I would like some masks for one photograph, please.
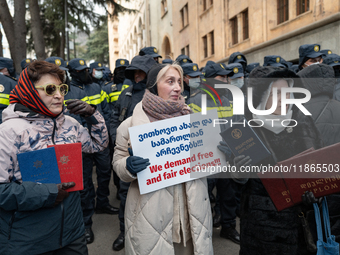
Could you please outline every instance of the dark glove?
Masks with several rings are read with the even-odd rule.
[[[229,161],[232,155],[232,153],[229,147],[226,142],[222,141],[220,141],[218,146],[217,146],[220,151],[224,153],[226,157],[226,161]]]
[[[323,198],[324,197],[316,198],[315,198],[314,194],[310,191],[306,191],[302,196],[302,201],[305,206],[310,207],[315,203],[316,203],[320,206],[322,202]]]
[[[135,156],[133,156],[132,150],[133,149],[129,148],[128,149],[130,155],[126,160],[126,167],[129,172],[133,175],[135,176],[137,173],[145,169],[150,163],[148,158],[145,159],[141,157]]]
[[[234,158],[234,164],[238,170],[239,170],[241,166],[251,166],[251,164],[250,164],[252,160],[249,156],[241,155]]]
[[[85,117],[88,117],[93,115],[96,109],[94,107],[83,101],[78,99],[73,99],[65,102],[67,106],[67,108],[71,114],[76,114],[81,115]]]
[[[58,194],[54,204],[54,206],[56,206],[62,202],[63,200],[69,196],[69,194],[66,190],[75,186],[75,183],[73,182],[69,182],[67,183],[63,183],[57,184],[58,190]]]

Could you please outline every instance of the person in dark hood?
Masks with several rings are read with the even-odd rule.
[[[0,57],[0,73],[9,77],[16,79],[16,74],[13,62],[13,60],[8,58],[2,57]]]
[[[315,254],[308,251],[299,214],[308,217],[315,213],[309,207],[302,204],[291,207],[278,212],[275,207],[260,179],[254,178],[249,179],[240,177],[239,173],[232,173],[231,175],[234,181],[245,184],[242,194],[241,205],[241,215],[240,226],[241,232],[240,255],[261,255],[266,254],[285,255],[300,254],[298,255]],[[320,134],[315,126],[312,118],[303,114],[296,106],[288,105],[287,115],[281,115],[281,100],[278,96],[277,107],[272,115],[257,115],[251,112],[247,108],[245,116],[247,120],[256,119],[294,119],[299,123],[294,127],[287,127],[281,126],[279,120],[272,126],[268,121],[260,127],[253,128],[261,140],[271,153],[272,157],[268,160],[260,162],[256,165],[272,163],[271,165],[289,158],[312,147],[316,149],[322,148],[322,142]],[[294,87],[302,87],[297,75],[288,69],[275,67],[258,67],[251,72],[247,86],[253,89],[253,107],[258,110],[263,110],[271,108],[273,95],[273,88],[278,88],[277,94],[281,93],[281,88]],[[252,164],[252,159],[248,156],[242,155],[234,158],[234,165],[238,168]],[[286,126],[292,126],[289,122]],[[252,126],[257,123],[252,122]]]
[[[304,69],[298,73],[299,78],[301,76],[304,87],[310,91],[311,95],[311,100],[304,105],[311,114],[317,128],[320,132],[325,145],[328,146],[340,142],[340,102],[334,99],[333,96],[334,88],[336,84],[336,80],[334,77],[334,72],[333,67],[322,64],[318,64]],[[334,234],[338,243],[340,240],[340,194],[334,194],[327,196],[331,226],[332,236]]]
[[[329,54],[324,58],[324,62],[323,63],[332,67],[333,67],[335,77],[335,81],[336,83],[334,89],[333,98],[338,101],[340,101],[340,56],[336,54]]]
[[[181,66],[184,64],[190,63],[194,63],[193,62],[187,55],[182,54],[178,56],[175,61],[176,62]]]
[[[247,60],[245,56],[240,52],[235,52],[231,54],[228,61],[228,64],[237,63],[238,63],[242,64],[243,68],[243,70],[246,70],[247,64]],[[244,76],[246,77],[249,75],[247,74]]]
[[[103,80],[106,82],[110,82],[112,79],[112,75],[111,71],[109,67],[104,66],[103,69],[104,67],[103,72]]]
[[[110,130],[109,132],[111,140],[112,145],[114,146],[116,141],[117,129],[120,124],[126,119],[132,116],[135,107],[143,98],[145,91],[146,87],[147,75],[152,66],[157,64],[153,56],[149,55],[145,55],[141,56],[138,55],[133,58],[129,66],[125,70],[125,75],[126,79],[130,80],[132,85],[122,91],[117,100],[110,121]],[[124,243],[125,239],[124,235],[125,231],[124,216],[125,206],[127,194],[130,186],[130,183],[119,181],[119,190],[120,206],[119,210],[120,232],[119,236],[115,239],[112,246],[113,250],[118,251],[124,248]]]

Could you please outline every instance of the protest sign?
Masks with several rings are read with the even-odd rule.
[[[219,126],[213,127],[214,119],[218,119],[217,109],[207,111],[207,115],[203,115],[199,113],[177,117],[129,128],[130,138],[134,155],[150,159],[150,164],[147,168],[137,174],[138,182],[141,194],[145,194],[154,191],[177,184],[204,177],[211,174],[209,171],[203,171],[193,177],[192,173],[198,167],[202,170],[203,167],[210,166],[223,166],[227,165],[224,154],[218,150],[217,146],[221,140]]]

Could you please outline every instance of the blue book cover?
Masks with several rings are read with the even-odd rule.
[[[237,125],[229,128],[220,133],[223,139],[228,145],[231,150],[236,157],[242,155],[249,156],[252,160],[251,164],[254,165],[271,156],[270,152],[260,139],[254,130],[249,126],[245,120],[245,126],[241,125]]]
[[[22,177],[22,181],[28,181],[40,183],[53,183],[57,184],[61,182],[55,150],[53,147],[19,154],[17,156]]]

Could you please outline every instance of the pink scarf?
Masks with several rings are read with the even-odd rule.
[[[143,109],[151,122],[180,116],[190,114],[191,110],[185,103],[183,98],[181,95],[178,101],[169,100],[165,100],[158,96],[152,93],[146,88],[142,101],[142,105]]]

